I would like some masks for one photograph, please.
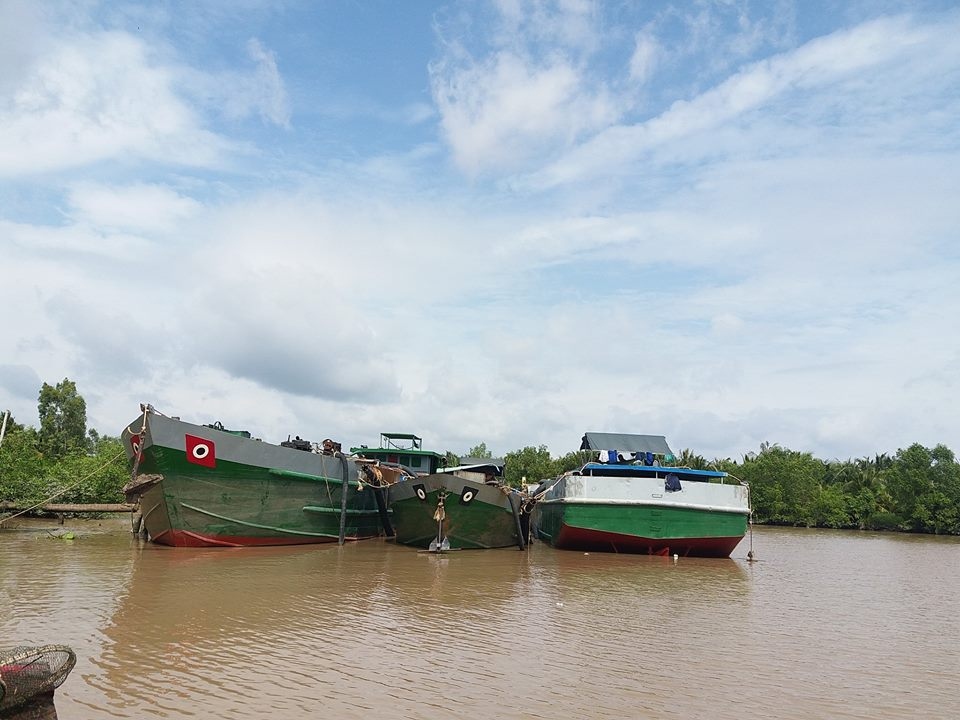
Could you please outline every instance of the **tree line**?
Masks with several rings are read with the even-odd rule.
[[[39,393],[38,410],[40,425],[38,429],[18,423],[11,415],[7,417],[6,430],[0,448],[0,500],[10,502],[19,507],[28,507],[42,502],[55,495],[57,503],[118,503],[124,500],[121,489],[129,478],[129,472],[119,437],[102,436],[94,429],[87,430],[86,404],[73,381],[66,379],[54,386],[44,383]],[[4,414],[0,410],[0,423]]]
[[[720,470],[731,475],[726,481],[742,481],[749,485],[754,522],[764,524],[850,529],[881,530],[960,535],[960,466],[951,450],[941,443],[930,449],[917,443],[895,453],[842,461],[826,461],[816,458],[810,453],[787,449],[776,444],[762,443],[758,453],[748,453],[739,461],[728,458],[709,461],[689,450],[683,450],[676,459],[676,465],[698,469]],[[522,448],[505,456],[505,474],[508,482],[515,487],[540,481],[578,468],[588,459],[583,452],[574,452],[553,460],[545,446]]]
[[[842,461],[824,461],[807,453],[764,442],[757,453],[748,453],[739,460],[727,458],[710,461],[688,449],[681,452],[674,464],[699,469],[716,469],[730,474],[728,480],[748,483],[755,523],[766,524],[960,535],[960,466],[951,450],[941,443],[930,449],[916,443],[895,453]],[[86,404],[73,382],[66,378],[55,386],[44,383],[38,397],[39,430],[20,424],[10,417],[0,449],[0,498],[22,507],[37,504],[57,494],[57,503],[115,503],[124,501],[121,490],[130,476],[119,437],[102,436],[86,426]],[[525,447],[504,455],[506,482],[515,487],[534,484],[575,469],[591,459],[589,452],[575,451],[554,459],[545,445]],[[492,457],[484,442],[463,453],[465,457]],[[446,452],[448,466],[458,464],[460,456]]]

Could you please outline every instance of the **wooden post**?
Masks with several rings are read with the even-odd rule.
[[[524,536],[518,508],[515,500],[519,501],[519,497],[514,497],[518,494],[510,491],[508,495],[508,499],[514,516],[518,539],[518,545],[521,550],[526,549],[526,540]]]
[[[7,423],[9,417],[10,411],[6,410],[3,417],[2,426],[0,426],[0,446],[2,444],[5,434]]]
[[[346,457],[343,453],[338,453],[341,461],[343,477],[343,483],[341,487],[341,512],[339,532],[339,545],[343,545],[345,541],[345,529],[347,509],[347,495],[349,488],[349,476],[348,461]]]
[[[0,511],[19,511],[31,509],[52,513],[124,513],[133,511],[138,506],[130,503],[109,503],[87,504],[61,503],[47,503],[33,508],[20,506],[16,503],[11,501],[0,501]]]
[[[389,517],[386,499],[386,495],[388,491],[387,487],[378,486],[370,488],[374,491],[379,514],[381,525],[387,537],[393,537],[396,535]]]

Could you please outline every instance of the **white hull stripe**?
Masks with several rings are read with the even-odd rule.
[[[658,507],[668,509],[685,509],[714,512],[724,512],[748,515],[750,510],[746,507],[721,506],[701,504],[665,502],[656,499],[650,500],[597,499],[591,498],[561,498],[557,499],[540,500],[539,504],[568,504],[591,505],[605,505],[651,507]]]

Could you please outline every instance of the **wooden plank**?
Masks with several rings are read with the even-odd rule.
[[[136,506],[128,503],[84,504],[62,504],[52,503],[42,505],[34,509],[47,512],[94,513],[127,512],[132,512]],[[33,506],[22,506],[17,503],[3,500],[0,504],[0,511],[21,511]]]

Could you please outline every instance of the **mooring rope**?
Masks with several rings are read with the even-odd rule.
[[[751,489],[749,484],[731,472],[726,473],[737,481],[747,489],[748,517],[749,539],[749,547],[747,555],[748,562],[753,562],[756,560],[753,549],[753,537],[754,511],[752,506]]]
[[[140,438],[141,446],[138,451],[134,453],[134,460],[131,472],[131,478],[128,486],[132,486],[136,484],[138,470],[142,455],[142,444],[146,431],[147,426],[148,406],[144,405],[143,410],[141,430],[134,434],[128,425],[123,431],[130,433],[131,437],[135,437]]]

